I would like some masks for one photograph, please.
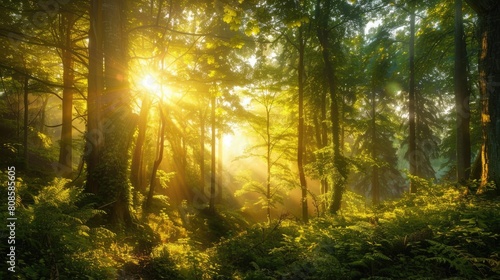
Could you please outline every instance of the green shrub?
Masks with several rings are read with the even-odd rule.
[[[115,274],[115,264],[105,252],[103,247],[113,238],[113,234],[104,229],[91,229],[85,224],[89,219],[100,213],[89,205],[81,207],[76,205],[85,195],[80,188],[69,188],[64,185],[68,182],[64,180],[58,180],[53,184],[42,188],[38,194],[33,197],[33,204],[27,205],[22,203],[22,196],[18,197],[16,229],[16,247],[18,251],[18,264],[16,278],[22,279],[112,279]],[[19,192],[23,193],[26,186],[18,185]]]

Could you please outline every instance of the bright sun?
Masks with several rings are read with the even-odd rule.
[[[164,99],[171,95],[171,91],[169,87],[166,86],[161,84],[156,76],[152,74],[145,74],[147,75],[143,76],[139,83],[140,87],[149,94],[157,97],[161,99]]]

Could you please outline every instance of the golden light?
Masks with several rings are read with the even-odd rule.
[[[172,95],[172,93],[171,89],[167,86],[166,86],[161,83],[156,75],[149,73],[145,75],[139,80],[139,87],[148,94],[154,97],[156,97],[162,100],[164,100],[168,97]]]
[[[233,140],[233,135],[229,134],[224,134],[223,137],[223,141],[222,139],[224,146],[225,147],[231,147]]]
[[[142,79],[140,83],[142,87],[149,90],[154,91],[156,90],[158,85],[157,84],[156,79],[150,74],[146,74]]]

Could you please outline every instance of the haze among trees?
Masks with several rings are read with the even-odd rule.
[[[15,216],[15,230],[2,229],[4,259],[0,279],[500,279],[500,58],[500,2],[493,0],[302,0],[147,1],[113,0],[4,0],[0,5],[0,146],[1,216],[5,222]]]

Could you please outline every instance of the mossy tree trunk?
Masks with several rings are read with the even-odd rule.
[[[128,70],[127,59],[128,55],[127,34],[124,27],[126,23],[126,0],[104,0],[95,2],[98,6],[93,11],[98,12],[102,11],[101,15],[92,15],[98,18],[103,17],[94,30],[102,30],[102,40],[104,63],[104,92],[100,99],[99,107],[95,108],[101,115],[97,122],[101,124],[100,137],[102,137],[96,158],[98,162],[93,162],[93,166],[88,171],[88,180],[95,185],[87,187],[97,195],[100,207],[106,211],[108,222],[114,225],[131,225],[132,219],[129,207],[131,201],[128,170],[128,151],[130,146],[135,125],[135,121],[130,108],[131,99],[128,82]],[[100,72],[94,75],[99,76]]]

